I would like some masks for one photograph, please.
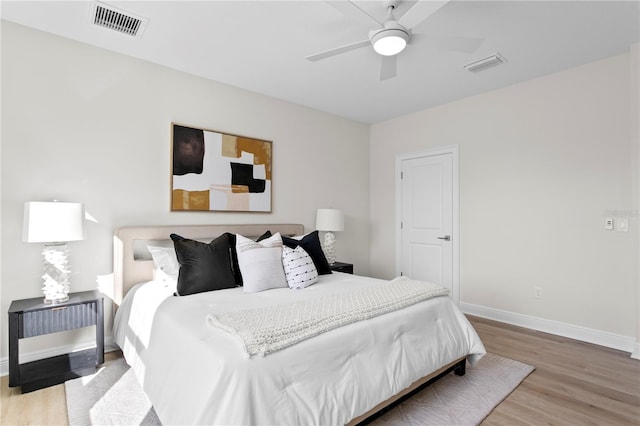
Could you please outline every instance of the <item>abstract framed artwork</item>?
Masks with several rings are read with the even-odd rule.
[[[207,130],[188,127],[172,123],[172,142],[171,211],[216,211],[239,212],[271,212],[272,172],[272,142],[264,140]]]

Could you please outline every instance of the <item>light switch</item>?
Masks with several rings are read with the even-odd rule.
[[[605,229],[608,230],[613,230],[614,228],[614,222],[613,218],[605,218]]]

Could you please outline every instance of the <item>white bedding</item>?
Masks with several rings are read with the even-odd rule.
[[[232,335],[207,324],[207,315],[213,312],[227,312],[308,299],[352,289],[385,284],[387,281],[339,273],[321,276],[318,283],[302,290],[274,289],[258,293],[244,293],[241,288],[222,290],[181,297],[171,297],[172,290],[157,281],[137,286],[129,292],[117,312],[114,323],[114,337],[150,399],[163,424],[279,424],[337,425],[346,423],[399,392],[418,379],[467,354],[472,366],[486,351],[473,328],[449,297],[435,297],[400,310],[338,328],[263,357],[246,358],[240,341]]]

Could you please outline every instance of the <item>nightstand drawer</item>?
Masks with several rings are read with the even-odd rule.
[[[45,310],[27,312],[21,313],[18,319],[19,323],[19,338],[24,338],[90,326],[95,325],[96,321],[97,304],[95,301],[82,304],[67,306],[55,307]]]

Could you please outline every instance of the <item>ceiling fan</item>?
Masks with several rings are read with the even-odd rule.
[[[438,1],[418,0],[407,12],[396,18],[394,14],[401,0],[386,0],[387,17],[382,23],[351,0],[346,1],[331,1],[327,2],[348,16],[376,24],[377,28],[371,30],[367,39],[322,52],[306,57],[307,60],[314,62],[353,50],[371,45],[376,53],[381,55],[380,81],[396,77],[397,55],[410,43],[421,41],[425,38],[420,35],[412,33],[412,29],[447,4],[450,0]],[[453,36],[445,36],[443,37],[431,37],[427,40],[441,48],[469,53],[475,51],[484,40],[477,38]]]

